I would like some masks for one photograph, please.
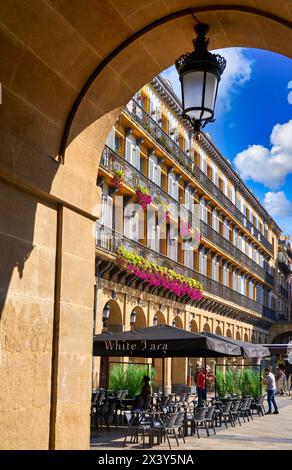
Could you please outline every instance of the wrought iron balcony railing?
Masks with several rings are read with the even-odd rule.
[[[123,157],[106,145],[99,164],[113,173],[116,170],[123,170],[123,178],[126,183],[132,187],[134,187],[140,184],[147,188],[150,193],[153,197],[155,201],[169,205],[171,204],[171,209],[174,210],[176,216],[180,213],[185,219],[191,222],[192,214],[185,206],[181,205],[174,199],[132,165]],[[201,231],[203,236],[222,249],[236,260],[249,269],[266,280],[269,284],[273,285],[273,277],[271,276],[261,267],[254,261],[220,234],[204,222],[201,220]]]
[[[156,184],[143,174],[123,157],[106,145],[101,157],[100,164],[103,167],[113,173],[117,170],[123,170],[123,181],[134,189],[140,184],[148,190],[153,199],[154,203],[166,205],[164,207],[170,206],[171,210],[171,215],[176,219],[180,213],[186,220],[191,221],[189,211],[171,196],[163,190]]]
[[[236,218],[238,222],[248,230],[252,236],[253,236],[268,249],[270,253],[273,253],[272,249],[272,245],[266,238],[242,213],[233,203],[208,177],[205,173],[200,170],[190,158],[172,139],[159,125],[135,100],[131,100],[130,105],[132,109],[128,107],[124,108],[124,111],[139,125],[172,157],[193,177],[197,180],[210,195],[223,205],[226,210]]]
[[[271,320],[276,319],[273,311],[267,307],[241,294],[236,291],[217,282],[161,254],[138,242],[130,239],[121,234],[117,233],[115,230],[109,229],[97,223],[97,234],[96,246],[116,254],[118,248],[121,244],[131,251],[135,251],[141,256],[167,268],[173,269],[181,275],[193,278],[201,282],[204,291],[249,309]]]

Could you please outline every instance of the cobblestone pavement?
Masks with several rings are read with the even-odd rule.
[[[216,428],[218,433],[214,436],[212,430],[210,438],[205,437],[205,431],[200,429],[200,440],[193,436],[186,438],[186,444],[179,438],[179,450],[285,450],[292,450],[292,396],[290,397],[277,397],[277,401],[279,406],[280,415],[269,415],[261,418],[255,415],[253,421],[242,423],[241,428],[238,424],[235,428],[228,427]],[[123,449],[124,429],[105,431],[101,434],[97,434],[92,438],[91,449],[98,450]],[[141,449],[142,447],[139,440],[139,444],[127,444],[126,449]],[[167,441],[159,446],[154,446],[151,450],[168,449]],[[172,450],[178,449],[174,438],[170,437]],[[144,450],[149,449],[147,443]],[[146,443],[149,442],[146,436]]]

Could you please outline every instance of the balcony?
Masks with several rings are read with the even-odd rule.
[[[126,159],[106,145],[101,157],[100,164],[104,169],[114,173],[115,170],[123,170],[123,181],[132,188],[134,189],[139,185],[141,185],[147,189],[151,195],[155,204],[163,204],[167,206],[171,206],[171,214],[175,219],[183,210],[183,216],[190,221],[191,215],[187,209],[177,201],[164,191],[136,168],[129,163]]]
[[[152,138],[172,157],[189,173],[191,177],[195,179],[204,189],[207,192],[215,199],[243,226],[249,231],[251,235],[264,245],[267,250],[272,254],[273,252],[272,245],[249,220],[248,221],[241,212],[233,203],[195,164],[190,158],[148,114],[138,103],[133,100],[131,100],[132,111],[128,107],[124,108],[124,112],[130,116],[147,133]]]
[[[282,252],[279,252],[278,255],[277,260],[279,267],[284,273],[284,274],[289,275],[292,273],[292,266],[290,260],[286,254]]]
[[[214,295],[244,307],[271,320],[274,320],[274,312],[265,306],[237,292],[232,289],[221,284],[175,261],[157,252],[138,242],[129,239],[121,234],[97,224],[97,229],[99,232],[96,242],[97,247],[115,253],[120,245],[121,244],[130,250],[134,250],[141,256],[162,266],[175,270],[179,274],[198,280],[203,285],[203,290]]]
[[[243,265],[245,265],[248,269],[257,274],[265,280],[265,270],[256,263],[240,250],[220,234],[209,226],[205,222],[201,221],[201,231],[203,236],[211,241],[216,245],[221,248],[239,262]]]
[[[123,179],[129,186],[134,187],[140,184],[147,188],[151,195],[153,196],[154,202],[162,202],[167,205],[171,205],[176,217],[180,213],[179,210],[183,212],[183,217],[191,222],[192,214],[182,205],[181,205],[174,199],[134,167],[116,152],[106,145],[101,158],[100,165],[106,169],[112,172],[116,170],[123,170],[124,174]],[[201,228],[202,236],[209,240],[222,249],[245,267],[258,275],[264,279],[270,284],[273,285],[273,277],[268,274],[265,270],[256,263],[245,254],[208,225],[201,220]]]

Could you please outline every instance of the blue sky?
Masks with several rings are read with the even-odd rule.
[[[204,130],[208,133],[214,143],[223,155],[231,161],[246,183],[252,190],[287,235],[292,233],[292,63],[291,59],[272,52],[254,49],[232,48],[216,51],[227,59],[227,66],[220,82],[215,115],[216,121],[206,126]],[[180,96],[180,86],[175,67],[171,67],[161,74],[170,80],[176,93]]]

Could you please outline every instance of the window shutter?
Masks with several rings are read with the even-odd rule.
[[[108,195],[106,199],[105,212],[106,210],[105,215],[104,224],[107,228],[112,229],[113,215],[113,199],[109,196]]]
[[[134,165],[136,169],[137,168],[140,172],[140,149],[136,144],[136,147],[134,147],[134,160],[133,167]]]
[[[132,144],[129,138],[126,137],[125,148],[125,157],[128,162],[131,163],[132,146]]]
[[[173,186],[173,175],[171,171],[168,176],[168,192],[170,196],[172,196]]]
[[[114,150],[115,148],[115,127],[113,127],[110,132],[107,138],[106,145]]]
[[[154,181],[154,165],[153,158],[151,155],[148,160],[148,178],[152,181]]]
[[[155,183],[159,186],[161,186],[161,168],[159,164],[158,165],[158,161],[156,161],[155,170]]]
[[[173,178],[174,186],[174,192],[173,196],[178,202],[179,188],[179,184],[177,180],[175,179],[177,178]]]
[[[159,225],[156,225],[156,244],[155,249],[159,254],[160,252],[160,229]]]

